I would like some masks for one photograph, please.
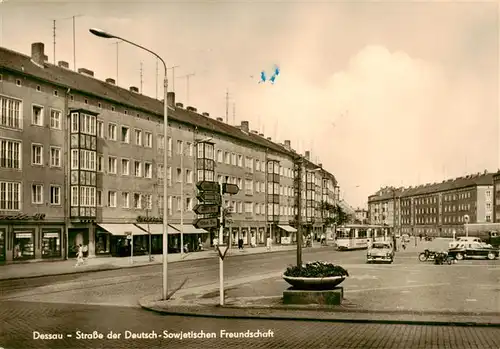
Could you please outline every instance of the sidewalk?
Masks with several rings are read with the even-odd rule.
[[[76,259],[60,261],[45,261],[29,263],[11,264],[0,266],[0,281],[27,278],[46,276],[80,273],[102,271],[126,268],[140,267],[144,266],[162,264],[163,255],[153,255],[153,261],[149,262],[149,255],[143,256],[134,256],[132,261],[130,257],[98,257],[86,259],[84,265],[75,267]],[[214,249],[203,251],[186,253],[182,259],[180,253],[172,254],[168,254],[168,263],[174,263],[189,260],[195,260],[212,258],[216,258],[218,254]],[[226,256],[238,256],[264,253],[268,252],[266,248],[260,246],[255,248],[247,247],[243,250],[238,250],[236,246],[228,250]],[[287,251],[296,249],[296,245],[277,245],[273,247],[271,252]],[[314,247],[320,247],[319,245]]]

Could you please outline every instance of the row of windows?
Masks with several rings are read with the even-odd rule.
[[[22,167],[22,144],[20,141],[4,139],[0,139],[0,168],[21,169]],[[31,148],[31,164],[39,166],[44,165],[44,146],[36,143],[32,143]],[[48,165],[51,167],[61,167],[62,148],[57,146],[49,146],[49,161]]]
[[[16,182],[0,181],[0,210],[5,211],[19,211],[21,208],[21,183]],[[48,194],[48,198],[47,203],[51,205],[61,205],[61,200],[62,190],[60,185],[50,185],[48,193],[45,192],[44,184],[33,184],[31,188],[31,203],[39,205],[45,204],[45,195]]]

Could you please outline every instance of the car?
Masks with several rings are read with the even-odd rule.
[[[457,247],[460,243],[466,243],[464,244],[473,243],[484,243],[480,238],[476,237],[460,237],[455,240],[449,243],[449,249]]]
[[[409,234],[403,234],[402,237],[402,242],[407,243],[411,242],[410,241],[410,237]]]
[[[495,248],[488,244],[481,242],[474,241],[472,242],[461,242],[456,246],[448,250],[448,255],[458,260],[462,260],[468,258],[486,258],[492,260],[500,257],[500,253],[499,249]]]
[[[369,247],[367,253],[367,263],[377,262],[381,262],[392,263],[394,259],[394,251],[391,244],[387,242],[374,242]]]

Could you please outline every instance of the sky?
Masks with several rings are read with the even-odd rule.
[[[76,67],[93,70],[98,79],[115,78],[121,87],[141,86],[141,61],[142,65],[142,93],[153,97],[162,96],[163,69],[151,55],[127,44],[95,37],[88,32],[88,28],[97,27],[140,44],[158,53],[169,67],[180,66],[168,71],[170,91],[175,91],[177,101],[226,120],[226,94],[228,90],[228,123],[239,124],[243,120],[250,121],[250,130],[257,130],[276,141],[291,140],[292,147],[301,153],[310,149],[312,159],[335,175],[341,187],[341,195],[353,206],[366,206],[367,197],[383,186],[413,186],[500,168],[498,64],[498,8],[496,3],[448,2],[278,2],[209,1],[187,2],[59,2],[4,0],[0,3],[1,25],[0,45],[29,55],[32,42],[44,42],[49,61],[53,62],[53,20],[56,20],[56,61],[65,60],[73,67],[72,15],[75,17]],[[271,72],[276,63],[281,71],[274,84],[258,83],[261,70]]]

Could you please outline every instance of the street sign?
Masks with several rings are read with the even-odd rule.
[[[239,191],[239,187],[236,185],[235,184],[223,183],[223,188],[222,186],[223,193],[228,194],[232,194],[230,195],[237,194]]]
[[[217,182],[203,181],[199,181],[201,182],[197,182],[196,186],[199,190],[203,191],[212,192],[220,192],[220,187],[218,183]]]
[[[218,227],[219,225],[219,219],[217,218],[198,218],[193,224],[196,228],[201,229],[211,228]]]
[[[219,193],[215,192],[211,192],[203,191],[204,192],[200,192],[197,196],[197,199],[202,202],[212,202],[216,204],[220,204],[221,202],[221,197]]]
[[[197,214],[219,214],[220,212],[220,206],[216,204],[197,204],[193,209],[193,211]]]

